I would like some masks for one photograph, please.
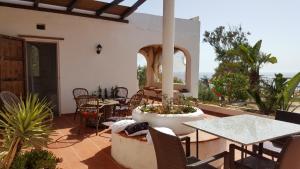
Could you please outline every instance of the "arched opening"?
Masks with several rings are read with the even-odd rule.
[[[152,87],[161,88],[162,76],[163,69],[162,64],[162,46],[160,45],[149,45],[151,46],[147,46],[140,49],[138,55],[137,54],[138,62],[137,60],[138,66],[138,74],[139,86],[142,87]],[[188,57],[187,52],[178,47],[174,47],[174,56],[173,63],[174,71],[173,69],[174,77],[173,81],[175,90],[184,91],[186,92],[189,91],[188,78],[189,76],[187,75],[188,71],[189,62],[187,61],[189,56]],[[144,83],[143,82],[144,79],[147,81]],[[143,76],[139,76],[143,74],[140,73],[144,73]],[[140,84],[145,84],[144,86],[140,85]],[[146,74],[145,78],[144,77],[144,74]]]
[[[137,75],[138,83],[139,83],[138,85],[140,89],[144,88],[146,86],[147,80],[147,61],[144,55],[140,53],[138,53],[137,56]]]

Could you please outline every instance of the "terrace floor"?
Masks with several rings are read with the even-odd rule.
[[[63,162],[59,164],[58,168],[67,169],[126,169],[119,165],[112,157],[110,152],[111,148],[111,144],[110,139],[111,134],[109,132],[96,135],[95,133],[95,129],[86,127],[82,129],[81,134],[78,134],[79,118],[78,116],[76,121],[73,118],[73,114],[68,115],[63,115],[59,117],[55,118],[54,123],[55,135],[52,136],[53,141],[48,144],[48,150],[54,153],[58,157],[62,158]],[[213,117],[209,115],[205,115],[208,117]],[[240,155],[236,154],[239,159]],[[229,145],[229,141],[227,144]]]
[[[111,145],[110,140],[110,134],[106,133],[96,136],[94,128],[93,130],[88,128],[82,129],[81,134],[78,134],[79,119],[77,116],[77,120],[73,120],[73,115],[64,115],[55,119],[55,134],[52,138],[52,142],[48,146],[48,150],[54,153],[57,157],[63,158],[63,162],[59,164],[59,167],[63,169],[125,169],[116,163],[113,159],[110,154],[110,149]]]

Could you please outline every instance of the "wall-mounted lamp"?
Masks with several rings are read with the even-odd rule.
[[[98,53],[96,54],[100,54],[102,50],[102,48],[101,44],[98,44],[96,48],[97,48],[96,52]]]

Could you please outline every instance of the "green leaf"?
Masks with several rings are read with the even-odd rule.
[[[300,82],[300,72],[297,73],[297,74],[288,81],[287,82],[285,87],[283,91],[283,101],[284,101],[283,105],[283,109],[286,110],[288,107],[288,105],[292,98],[292,94],[293,95],[296,88]]]
[[[277,63],[277,58],[274,56],[272,56],[268,58],[268,62],[272,63],[273,64]]]
[[[260,54],[261,44],[262,44],[262,40],[259,40],[254,46],[252,52],[252,54],[250,55],[257,56]]]

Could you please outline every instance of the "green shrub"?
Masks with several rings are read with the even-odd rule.
[[[199,84],[198,99],[202,101],[206,101],[211,102],[217,101],[218,99],[214,93],[213,93],[208,84],[208,82],[204,82],[207,80],[201,80],[200,79]]]
[[[62,159],[58,158],[52,153],[48,151],[44,150],[31,150],[31,151],[19,154],[15,159],[12,164],[11,169],[57,169],[57,164],[62,161]]]
[[[248,77],[240,73],[227,73],[221,76],[215,77],[212,79],[212,83],[214,86],[216,91],[226,98],[228,102],[239,101],[243,101],[247,100],[248,96],[247,90],[248,88]]]

